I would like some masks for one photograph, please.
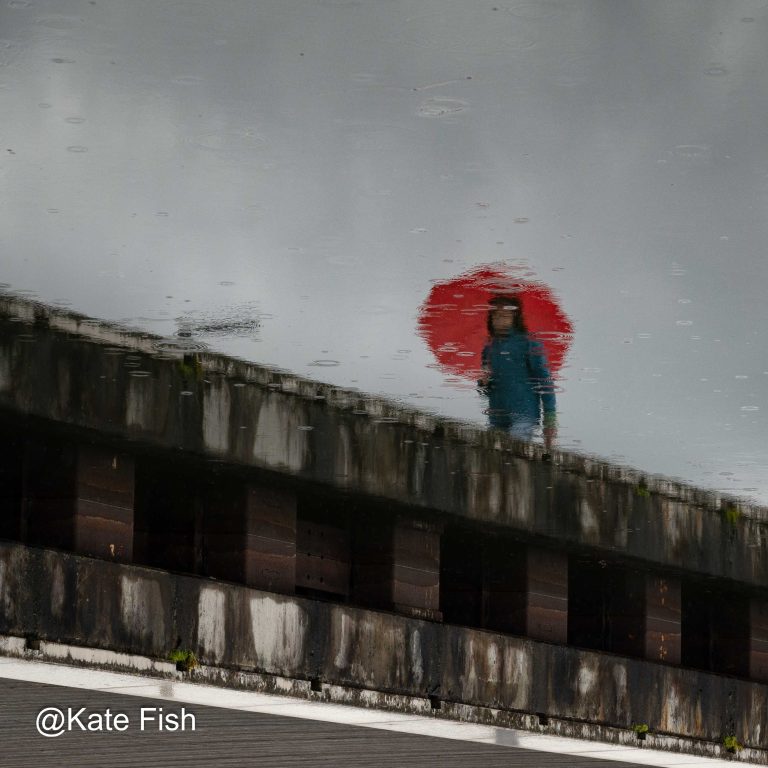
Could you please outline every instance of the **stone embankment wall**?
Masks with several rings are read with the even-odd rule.
[[[164,341],[124,331],[9,297],[0,298],[0,361],[0,410],[36,416],[114,439],[133,441],[172,451],[182,451],[322,485],[556,540],[563,545],[601,549],[627,558],[760,586],[768,584],[767,511],[659,478],[645,478],[635,471],[564,452],[554,452],[551,461],[543,461],[541,448],[490,431],[449,422],[382,400],[301,379],[269,368],[206,353],[171,355]]]
[[[260,591],[241,586],[0,542],[0,634],[22,636],[163,658],[177,645],[192,649],[205,664],[413,696],[435,696],[442,700],[629,729],[635,724],[648,724],[650,731],[722,743],[723,735],[734,735],[742,744],[760,749],[768,726],[768,686],[721,676],[418,619]]]

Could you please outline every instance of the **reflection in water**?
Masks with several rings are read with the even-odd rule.
[[[446,281],[480,263],[498,260],[547,280],[581,330],[562,376],[548,349],[549,371],[568,389],[558,396],[559,444],[693,482],[768,499],[768,451],[765,437],[768,376],[764,372],[768,303],[764,302],[767,174],[763,132],[768,110],[764,9],[708,0],[607,3],[592,0],[483,4],[446,0],[375,3],[231,1],[225,14],[206,0],[142,4],[142,14],[120,0],[5,2],[0,4],[0,111],[3,115],[3,186],[13,191],[0,207],[0,246],[4,252],[0,280],[49,304],[64,301],[81,312],[172,338],[177,316],[217,320],[233,306],[251,302],[275,317],[255,334],[220,328],[202,340],[220,352],[387,397],[452,418],[483,423],[486,403],[476,392],[488,304],[482,301],[476,375],[456,373],[413,337],[413,315],[433,281]],[[475,365],[446,344],[444,355]],[[413,349],[407,360],[392,357],[402,348]]]
[[[489,340],[482,353],[484,376],[479,382],[482,391],[487,395],[489,403],[488,413],[491,426],[509,431],[515,437],[530,440],[542,420],[545,445],[549,450],[556,435],[556,401],[552,379],[543,345],[529,334],[524,318],[522,303],[517,296],[497,296],[492,300],[487,319]]]
[[[451,280],[435,284],[420,311],[419,330],[445,373],[479,383],[480,390],[488,399],[488,413],[491,426],[508,431],[518,439],[531,440],[539,426],[543,427],[544,442],[548,450],[556,437],[555,376],[562,365],[572,338],[572,324],[550,289],[530,272],[498,264],[480,266]]]
[[[763,642],[765,548],[759,545],[765,511],[724,505],[722,499],[627,475],[623,468],[590,464],[562,451],[555,466],[536,462],[541,452],[455,424],[257,365],[185,347],[159,356],[154,338],[0,293],[0,583],[0,628],[12,626],[30,651],[52,636],[90,648],[119,650],[161,661],[174,649],[190,650],[223,685],[253,685],[253,673],[281,676],[304,693],[366,689],[367,703],[390,702],[390,690],[444,710],[447,717],[466,717],[467,706],[497,707],[496,724],[561,733],[567,728],[633,722],[675,735],[665,719],[670,694],[687,722],[695,722],[701,685],[713,703],[693,735],[717,733],[734,686],[765,685],[765,659],[744,650]],[[538,428],[542,411],[550,443],[554,436],[553,360],[539,335],[533,295],[522,289],[485,296],[484,345],[479,354],[493,424],[526,439]],[[503,732],[495,743],[527,747],[529,737]],[[750,713],[743,708],[734,728],[750,735]],[[677,690],[681,665],[697,681]],[[195,326],[181,325],[178,341],[192,340]],[[83,600],[83,583],[107,600]]]

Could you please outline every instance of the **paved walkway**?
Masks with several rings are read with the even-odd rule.
[[[142,766],[146,768],[176,766],[257,766],[265,768],[299,765],[303,768],[343,765],[347,768],[386,766],[476,766],[484,768],[519,766],[569,766],[573,768],[626,768],[633,764],[476,743],[274,715],[203,706],[172,701],[0,678],[0,763],[6,768],[46,768],[50,766]],[[125,718],[116,721],[117,712],[128,716],[127,731],[82,732],[76,719],[71,723],[74,730],[50,739],[37,734],[36,721],[39,712],[45,707],[71,708],[76,714],[83,706],[87,710],[77,718],[87,728],[94,712],[105,718],[107,707],[111,710],[113,726],[125,726]],[[183,707],[196,718],[193,732],[189,716],[185,732],[158,729],[160,707],[164,716],[180,713]],[[143,732],[141,728],[141,707],[146,708]]]

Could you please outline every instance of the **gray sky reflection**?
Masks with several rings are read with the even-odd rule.
[[[433,0],[414,2],[195,2],[13,0],[0,5],[0,110],[2,114],[1,281],[47,301],[170,336],[183,322],[231,323],[239,330],[205,337],[213,348],[338,384],[389,395],[446,415],[482,421],[484,403],[472,386],[446,382],[416,330],[416,316],[433,283],[486,263],[524,265],[552,287],[576,329],[560,382],[560,444],[768,502],[766,319],[768,160],[765,150],[768,9],[763,2],[671,1],[473,3]]]

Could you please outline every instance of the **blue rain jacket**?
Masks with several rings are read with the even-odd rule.
[[[542,410],[545,422],[555,417],[556,403],[553,383],[542,344],[523,332],[513,329],[505,336],[492,338],[483,350],[482,357],[483,366],[487,373],[487,384],[485,391],[489,399],[489,418],[491,426],[511,431],[522,437],[529,437],[542,418]]]

